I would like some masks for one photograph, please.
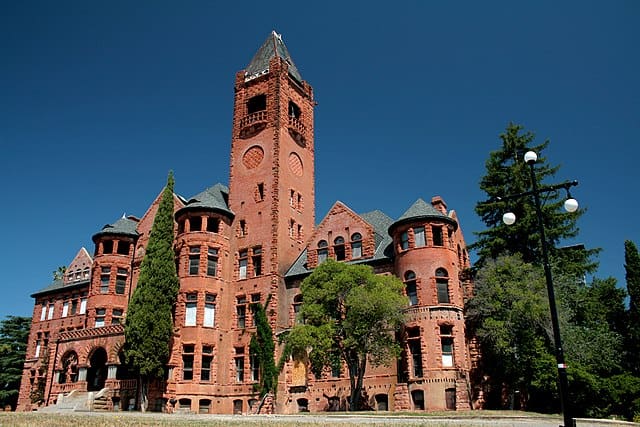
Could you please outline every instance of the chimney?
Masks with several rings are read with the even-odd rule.
[[[446,204],[440,196],[434,196],[431,201],[432,206],[437,210],[444,214],[445,215],[447,215],[447,208]]]

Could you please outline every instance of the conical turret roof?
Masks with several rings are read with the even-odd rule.
[[[123,235],[132,237],[136,239],[139,235],[136,229],[139,222],[124,216],[114,223],[105,225],[101,230],[93,236],[93,241],[96,242],[99,237],[103,235]]]
[[[409,222],[418,219],[440,219],[451,223],[457,226],[457,223],[453,219],[436,209],[431,205],[425,202],[423,199],[419,198],[414,204],[389,227],[389,233],[392,234],[392,230],[398,225],[405,222]]]
[[[245,78],[249,78],[267,73],[269,69],[270,60],[275,57],[280,57],[288,63],[289,67],[288,72],[294,79],[301,83],[303,80],[289,53],[287,48],[282,39],[282,35],[272,31],[270,35],[259,49],[245,70]]]
[[[228,193],[228,187],[219,183],[211,187],[194,196],[188,200],[183,208],[176,212],[176,217],[181,212],[185,210],[208,210],[217,211],[232,217],[234,216],[233,212],[229,209],[227,201]]]

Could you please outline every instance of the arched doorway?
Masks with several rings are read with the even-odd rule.
[[[97,347],[93,352],[89,360],[89,367],[87,371],[87,391],[96,391],[101,390],[104,386],[107,375],[107,369],[106,365],[107,359],[107,353],[105,349],[101,347]]]

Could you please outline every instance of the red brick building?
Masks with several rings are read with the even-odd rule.
[[[397,365],[369,369],[364,386],[368,405],[379,410],[459,410],[472,408],[469,343],[465,335],[463,305],[472,285],[462,274],[469,265],[465,242],[455,213],[436,195],[429,204],[419,199],[399,218],[394,220],[379,210],[359,214],[338,201],[316,227],[314,173],[314,99],[312,87],[302,79],[279,35],[273,32],[245,69],[236,74],[229,185],[218,184],[188,199],[175,195],[175,247],[180,287],[174,318],[175,329],[167,376],[151,387],[151,410],[175,409],[209,413],[243,413],[274,410],[279,414],[340,408],[349,393],[349,380],[344,366],[334,366],[317,379],[302,360],[289,360],[280,376],[276,401],[263,403],[254,390],[259,370],[249,352],[249,342],[255,330],[249,304],[270,301],[267,310],[276,336],[294,326],[301,301],[300,282],[324,259],[371,265],[378,274],[392,274],[404,281],[408,304],[405,327],[399,337],[404,350]],[[83,247],[68,267],[64,277],[32,295],[36,300],[19,401],[19,410],[33,410],[39,397],[46,405],[71,403],[74,396],[94,409],[125,410],[135,403],[137,383],[122,360],[123,326],[128,302],[135,287],[160,196],[141,218],[125,217],[95,233],[93,257]]]

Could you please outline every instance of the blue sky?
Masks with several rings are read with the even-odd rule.
[[[640,150],[640,3],[635,1],[527,1],[299,2],[124,1],[94,2],[61,0],[4,3],[0,17],[0,181],[2,189],[0,268],[4,271],[0,315],[30,315],[34,304],[29,295],[47,285],[56,266],[68,264],[82,245],[93,253],[92,235],[125,213],[141,216],[164,185],[168,169],[175,171],[177,192],[188,197],[219,181],[227,184],[234,74],[245,67],[273,28],[281,33],[301,74],[314,87],[316,98],[316,213],[318,222],[337,199],[361,213],[379,208],[397,219],[419,196],[427,201],[438,194],[458,213],[468,244],[483,226],[472,209],[484,196],[477,187],[489,152],[500,147],[498,136],[510,120],[521,124],[552,143],[545,154],[551,163],[562,166],[555,180],[579,179],[574,195],[588,211],[581,219],[579,242],[602,249],[598,277],[614,276],[624,285],[624,239],[640,242],[635,215],[640,209],[637,193]]]

